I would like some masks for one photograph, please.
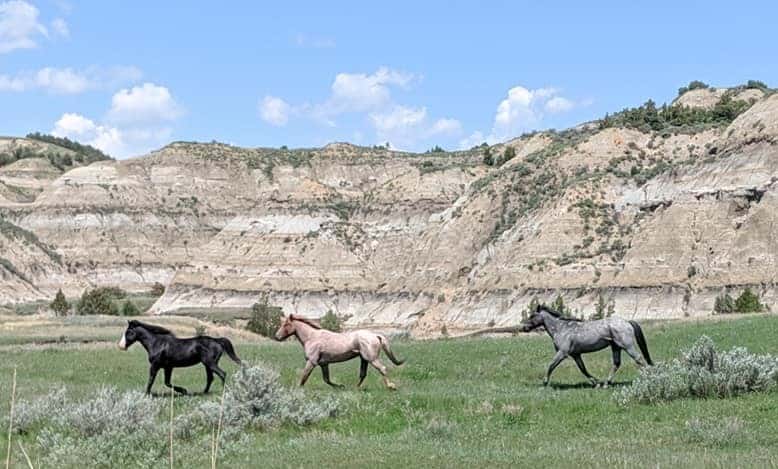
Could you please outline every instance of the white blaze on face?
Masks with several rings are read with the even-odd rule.
[[[118,347],[123,350],[127,350],[125,334],[123,333],[121,338],[118,344]]]

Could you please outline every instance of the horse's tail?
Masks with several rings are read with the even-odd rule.
[[[648,364],[649,365],[653,365],[652,359],[651,359],[647,345],[645,337],[643,333],[642,329],[638,323],[634,321],[629,321],[634,331],[636,340],[639,347],[643,356]]]
[[[216,338],[215,340],[220,344],[226,353],[234,362],[238,364],[242,364],[242,362],[236,353],[230,340],[226,338]]]
[[[393,353],[390,347],[389,341],[385,336],[378,334],[379,341],[381,342],[381,346],[384,351],[390,360],[397,366],[402,365],[405,361],[397,358]]]

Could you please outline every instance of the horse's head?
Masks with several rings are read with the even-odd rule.
[[[276,332],[274,336],[276,340],[281,341],[286,339],[295,333],[295,326],[293,322],[293,315],[287,315],[283,317],[282,322],[279,328]]]
[[[535,309],[535,310],[530,312],[530,316],[526,319],[521,322],[520,327],[521,332],[528,332],[533,330],[539,327],[544,325],[544,319],[542,313],[542,309],[539,304]]]
[[[118,343],[118,347],[122,350],[127,350],[138,338],[138,333],[136,329],[139,325],[138,321],[130,320],[126,329]]]

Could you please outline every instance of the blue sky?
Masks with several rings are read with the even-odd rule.
[[[565,127],[652,99],[661,103],[674,98],[677,88],[696,78],[720,87],[756,79],[778,86],[778,44],[774,26],[778,5],[774,2],[558,2],[267,2],[134,2],[51,0],[0,0],[0,135],[23,135],[31,131],[52,132],[90,143],[121,157],[143,153],[174,140],[221,141],[244,146],[319,146],[335,140],[369,145],[387,142],[399,149],[424,150],[436,144],[451,149],[506,139],[528,130]]]

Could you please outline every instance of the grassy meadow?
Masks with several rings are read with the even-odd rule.
[[[389,372],[400,388],[395,393],[384,388],[376,372],[371,369],[364,390],[356,390],[359,361],[330,366],[334,380],[347,386],[340,391],[326,386],[317,369],[304,389],[312,399],[334,394],[342,402],[339,415],[304,428],[286,425],[276,430],[251,432],[246,448],[219,457],[219,467],[559,467],[778,467],[778,393],[752,394],[732,399],[680,400],[658,405],[618,405],[612,394],[636,376],[635,364],[625,355],[616,386],[608,389],[591,389],[570,359],[562,364],[552,377],[552,388],[541,388],[541,381],[554,349],[546,336],[533,334],[519,337],[456,339],[429,341],[395,341],[392,348],[408,363]],[[137,344],[126,353],[109,344],[24,345],[24,337],[12,336],[15,331],[3,327],[0,331],[0,406],[3,424],[0,434],[4,462],[13,367],[17,367],[17,398],[27,399],[45,394],[64,383],[74,396],[85,396],[108,384],[123,390],[143,390],[147,376],[146,352]],[[751,315],[733,319],[650,323],[644,328],[654,361],[670,360],[704,333],[712,337],[722,350],[739,344],[756,353],[778,353],[778,315]],[[264,362],[279,371],[284,384],[293,387],[303,364],[301,347],[295,342],[279,343],[236,340],[237,353],[247,362]],[[173,372],[173,383],[200,392],[205,381],[202,366]],[[590,372],[602,379],[610,367],[609,350],[584,356]],[[175,467],[210,467],[210,454],[175,454]],[[222,389],[217,380],[212,395],[176,397],[176,414],[205,399],[218,400]],[[34,433],[14,437],[22,442],[35,468],[40,458]],[[118,338],[123,329],[120,323],[103,324],[106,336]],[[15,442],[11,467],[28,467]],[[230,376],[237,367],[225,357],[221,363]],[[161,372],[154,391],[165,392]],[[162,459],[157,468],[169,464]]]

